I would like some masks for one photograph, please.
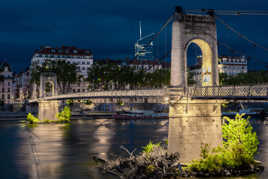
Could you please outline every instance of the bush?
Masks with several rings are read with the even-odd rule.
[[[141,148],[143,148],[143,151],[142,152],[146,154],[150,154],[154,149],[155,148],[160,146],[160,143],[153,144],[150,140],[149,142],[150,143],[145,146]]]
[[[27,118],[27,122],[28,120],[30,124],[43,123],[66,123],[70,122],[71,112],[70,108],[69,106],[65,106],[63,110],[56,115],[56,116],[58,120],[51,120],[47,119],[43,120],[40,120],[36,117],[30,113],[28,113]]]
[[[187,166],[186,170],[193,171],[214,173],[218,173],[223,172],[224,169],[250,168],[250,166],[255,164],[254,157],[256,153],[259,142],[255,132],[253,132],[253,129],[249,122],[249,120],[242,117],[246,114],[236,114],[235,119],[230,119],[228,116],[223,118],[227,121],[223,124],[222,128],[223,142],[223,146],[215,148],[210,151],[207,144],[201,146],[201,159],[193,161]]]
[[[249,119],[246,119],[242,117],[246,114],[236,114],[235,119],[230,119],[229,117],[225,117],[223,118],[227,121],[226,122],[222,127],[222,133],[224,141],[223,142],[223,146],[226,150],[228,152],[224,155],[227,155],[230,160],[229,166],[230,165],[234,167],[239,166],[244,164],[253,163],[254,159],[254,155],[256,154],[258,147],[259,142],[256,133],[252,131],[254,130],[250,124]]]
[[[66,106],[65,106],[63,110],[64,111],[59,112],[56,116],[58,118],[58,122],[70,122],[71,112],[70,107]]]
[[[38,123],[41,121],[39,119],[30,113],[28,113],[27,118],[27,122],[28,120],[30,124]]]

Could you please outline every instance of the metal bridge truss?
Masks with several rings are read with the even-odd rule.
[[[218,86],[198,87],[190,87],[183,90],[181,89],[171,88],[170,91],[170,95],[176,95],[177,90],[178,92],[177,93],[181,93],[183,91],[184,96],[187,96],[193,99],[228,99],[233,100],[231,99],[238,100],[245,100],[249,99],[254,100],[264,100],[268,99],[268,86],[266,85],[261,85],[257,86]]]

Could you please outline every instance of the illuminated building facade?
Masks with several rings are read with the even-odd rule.
[[[53,61],[62,60],[72,64],[76,64],[78,74],[84,76],[82,77],[87,78],[87,74],[88,68],[90,68],[93,63],[93,55],[91,51],[92,50],[84,49],[79,49],[75,47],[69,47],[63,46],[59,48],[54,48],[47,46],[43,47],[38,50],[36,50],[32,58],[31,63],[31,68],[32,68],[36,65],[42,65],[45,61],[49,60]]]
[[[240,73],[247,73],[248,71],[247,62],[247,58],[244,56],[239,57],[227,56],[220,56],[218,59],[218,72],[227,74],[229,76],[234,76]],[[201,70],[202,56],[198,56],[197,58],[198,60],[197,64],[193,65],[194,66],[190,67],[189,72],[192,73],[193,77],[193,80],[197,83],[195,84],[200,84],[201,78],[201,74],[202,76]]]
[[[219,73],[224,73],[230,76],[232,76],[236,75],[240,73],[246,73],[248,72],[247,63],[247,58],[244,56],[240,57],[222,56],[223,57],[219,57],[218,67]]]
[[[0,98],[2,103],[7,104],[13,104],[14,102],[14,98],[15,86],[13,82],[14,77],[10,67],[8,64],[4,64],[1,66],[0,79]]]

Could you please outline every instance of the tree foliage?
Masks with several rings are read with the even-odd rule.
[[[56,115],[56,116],[58,120],[58,122],[63,122],[61,123],[70,122],[71,112],[70,108],[69,106],[65,106],[63,110]]]
[[[115,63],[110,62],[106,62],[98,61],[100,62],[95,62],[88,72],[88,80],[90,83],[92,89],[99,89],[103,90],[114,89],[122,89],[129,88],[127,89],[146,88],[160,88],[169,85],[170,77],[170,71],[165,69],[160,69],[153,72],[147,72],[141,68],[140,70],[126,65],[119,65]]]
[[[223,142],[223,146],[215,148],[210,151],[207,144],[201,146],[201,159],[193,161],[188,165],[187,169],[192,171],[205,172],[221,172],[225,169],[235,169],[243,167],[250,168],[249,166],[255,163],[254,159],[254,155],[256,154],[259,142],[255,132],[253,132],[253,129],[249,122],[249,119],[245,119],[243,114],[237,114],[234,120],[224,116],[225,122],[222,127]]]
[[[36,117],[30,113],[28,113],[27,117],[27,121],[31,124],[37,123],[41,121]]]
[[[42,66],[35,66],[31,73],[31,82],[37,83],[39,86],[40,82],[40,77],[41,73],[48,73],[52,72],[56,74],[58,87],[59,87],[60,93],[66,93],[70,89],[70,85],[77,82],[78,78],[77,77],[76,66],[77,65],[68,63],[65,61],[60,60],[54,61],[49,61],[49,60],[44,63],[43,62]]]
[[[255,72],[241,73],[234,76],[228,76],[228,75],[224,73],[220,73],[219,76],[220,84],[223,85],[248,85],[261,84],[268,83],[268,71],[257,71]]]
[[[70,122],[71,112],[70,108],[69,106],[65,106],[63,110],[60,112],[56,114],[56,116],[58,120],[53,120],[49,119],[41,120],[36,117],[30,113],[28,113],[26,121],[27,120],[30,124],[45,123],[68,123]]]
[[[231,159],[229,165],[233,166],[237,166],[245,164],[252,163],[254,160],[254,155],[256,154],[258,147],[259,142],[257,138],[257,136],[255,132],[253,132],[253,129],[248,119],[243,118],[244,114],[236,114],[235,119],[230,119],[229,117],[225,117],[223,118],[227,121],[226,122],[222,127],[222,133],[224,141],[223,142],[223,147],[228,151],[230,151],[226,153],[227,157]]]

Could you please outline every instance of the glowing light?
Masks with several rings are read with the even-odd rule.
[[[200,47],[202,54],[202,86],[212,86],[213,84],[213,80],[212,69],[212,51],[208,43],[201,39],[195,39],[190,42],[190,43],[194,43]]]

